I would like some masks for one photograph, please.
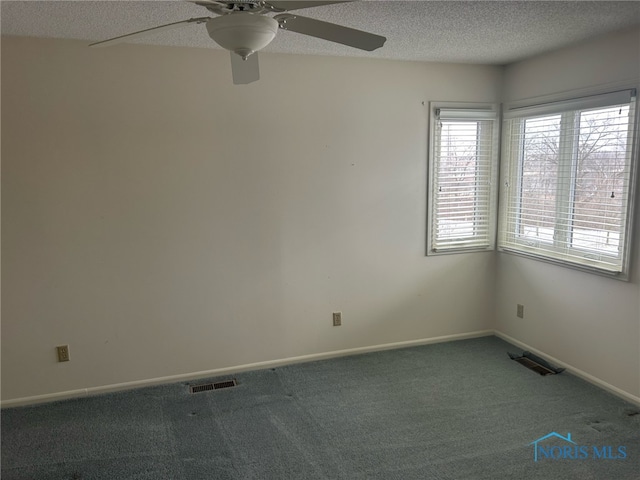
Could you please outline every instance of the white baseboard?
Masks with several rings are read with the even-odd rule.
[[[457,334],[414,340],[341,350],[286,358],[191,373],[168,376],[136,381],[73,390],[7,400],[1,402],[0,406],[4,408],[31,405],[114,392],[138,388],[179,382],[211,377],[234,374],[247,371],[264,369],[300,363],[346,356],[402,348],[495,335],[493,330],[484,330],[469,333]]]
[[[562,361],[551,356],[512,337],[495,329],[494,335],[510,343],[519,347],[524,350],[529,351],[547,360],[556,366],[562,367],[572,374],[609,392],[637,406],[640,406],[640,397],[633,395],[598,378]]]

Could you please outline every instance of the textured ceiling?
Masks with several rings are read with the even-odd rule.
[[[505,64],[604,34],[640,25],[640,1],[426,1],[364,1],[299,10],[299,14],[387,36],[385,47],[370,53],[287,31],[279,31],[277,37],[264,51],[273,52],[365,57],[423,61]],[[98,41],[163,24],[195,17],[210,16],[204,7],[180,1],[8,1],[1,2],[1,31],[3,35],[16,35],[76,39]],[[189,24],[179,29],[158,33],[135,43],[162,45],[219,48],[208,36],[204,25]]]

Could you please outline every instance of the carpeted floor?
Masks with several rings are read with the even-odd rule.
[[[2,438],[2,480],[169,479],[173,480],[224,479],[399,479],[489,479],[608,479],[640,479],[640,409],[566,373],[543,377],[509,359],[506,351],[520,351],[494,336],[475,339],[360,355],[239,374],[237,387],[194,394],[182,383],[29,407],[3,409],[1,416]],[[565,437],[570,433],[572,444],[555,436],[539,443],[537,463],[532,442],[552,432]]]

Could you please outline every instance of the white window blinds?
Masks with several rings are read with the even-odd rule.
[[[428,253],[444,253],[458,251],[492,249],[494,245],[495,229],[495,187],[497,168],[497,115],[495,109],[490,107],[474,108],[446,108],[433,103],[432,108],[431,148],[429,170],[430,179]]]
[[[635,106],[635,92],[628,90],[620,92],[509,110],[504,114],[500,217],[498,246],[501,250],[510,251],[617,275],[626,275],[629,251],[630,215],[633,180],[633,153]]]

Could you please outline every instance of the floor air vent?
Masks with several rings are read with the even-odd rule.
[[[192,385],[188,388],[191,394],[226,388],[235,387],[237,384],[236,378],[231,380],[228,380],[214,383],[210,383],[197,385]]]
[[[555,372],[525,357],[515,358],[514,360],[537,373],[544,376],[546,375],[555,374]]]
[[[508,353],[509,357],[533,371],[543,376],[557,374],[562,372],[565,368],[558,368],[554,367],[542,358],[535,355],[530,352],[526,351],[521,355],[519,355]]]

